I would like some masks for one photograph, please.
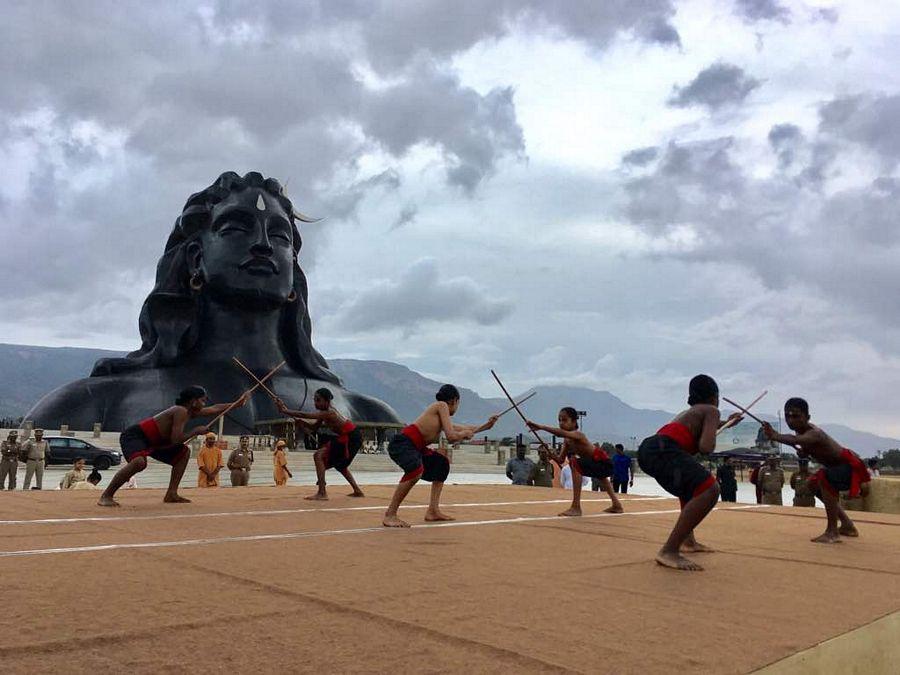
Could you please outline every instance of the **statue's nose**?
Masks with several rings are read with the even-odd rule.
[[[266,224],[261,222],[258,227],[257,235],[256,239],[251,247],[251,252],[255,254],[266,255],[271,254],[273,250],[268,235]]]

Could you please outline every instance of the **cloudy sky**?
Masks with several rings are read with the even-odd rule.
[[[4,258],[0,275],[0,342],[134,349],[138,344],[137,317],[165,241],[188,195],[210,184],[220,172],[256,170],[285,182],[298,210],[326,219],[305,227],[301,262],[309,277],[315,344],[328,357],[383,358],[495,396],[488,368],[496,368],[517,391],[538,383],[568,383],[609,390],[633,405],[679,409],[689,377],[704,370],[718,379],[724,393],[746,401],[768,387],[767,413],[792,394],[809,398],[815,418],[900,435],[896,393],[900,388],[900,177],[899,2],[768,0],[474,0],[144,3],[134,2],[0,2],[0,95],[0,212]]]

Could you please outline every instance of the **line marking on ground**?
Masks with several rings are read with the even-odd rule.
[[[57,548],[5,551],[0,551],[0,558],[15,557],[137,549],[183,547],[227,543],[297,539],[354,534],[397,531],[402,528],[388,528],[380,526],[375,527],[258,535],[251,535],[170,541],[110,544]],[[524,516],[512,518],[475,521],[454,521],[412,525],[410,529],[461,527],[466,527],[560,520],[574,521],[580,519],[605,518],[620,518],[632,516],[675,514],[680,513],[680,509],[668,509],[611,514],[607,513],[591,514],[577,518],[562,516]],[[716,508],[715,511],[725,511],[764,508],[768,506],[755,504],[735,507]]]
[[[277,515],[322,512],[342,512],[384,510],[386,505],[375,506],[339,507],[329,507],[223,512],[180,514],[166,514],[147,516],[100,516],[15,520],[0,520],[0,525],[55,524],[86,522],[138,521],[238,516],[254,516]],[[523,505],[571,503],[571,499],[516,501],[471,503],[456,503],[442,504],[441,506],[454,508]],[[621,500],[625,503],[640,501],[655,501],[669,499],[669,497],[649,496]],[[427,509],[427,504],[411,504],[400,507],[404,509]],[[595,503],[608,502],[608,499],[583,499],[582,503]]]

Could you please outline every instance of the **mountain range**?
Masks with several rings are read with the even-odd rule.
[[[58,348],[0,343],[0,417],[17,417],[25,414],[41,396],[64,383],[87,376],[97,359],[123,355],[116,351],[66,347]],[[629,449],[670,419],[673,412],[632,407],[611,393],[582,387],[541,386],[514,394],[516,401],[533,391],[537,394],[522,406],[526,415],[544,424],[554,424],[560,407],[568,405],[587,412],[581,427],[592,439],[624,443]],[[328,362],[331,369],[343,379],[346,388],[376,397],[389,403],[403,420],[413,420],[433,398],[442,383],[432,380],[402,365],[393,362],[349,359],[333,359]],[[840,442],[866,456],[891,448],[900,447],[900,440],[884,437],[836,424],[821,424],[823,428]],[[468,423],[480,423],[490,415],[508,407],[508,401],[503,397],[485,398],[457,384],[461,393],[461,403],[455,419]],[[510,436],[527,431],[514,411],[502,417],[491,433],[491,437]],[[751,445],[759,426],[745,421],[727,434],[733,445]]]

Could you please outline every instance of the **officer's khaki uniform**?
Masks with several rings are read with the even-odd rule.
[[[236,447],[231,453],[227,462],[227,466],[230,471],[231,482],[232,486],[246,486],[249,482],[249,475],[254,458],[252,450],[248,448],[245,450],[240,447]]]
[[[782,493],[782,489],[784,485],[784,471],[780,468],[772,468],[765,466],[760,469],[758,477],[758,483],[761,489],[762,495],[762,503],[769,505],[783,505]]]
[[[35,477],[36,487],[41,490],[44,470],[45,457],[49,451],[49,443],[45,440],[38,441],[34,439],[30,439],[24,444],[23,451],[27,456],[25,477],[23,489],[27,490],[30,489],[31,480],[33,476]]]
[[[9,480],[8,487],[9,491],[15,489],[18,465],[18,457],[21,445],[13,438],[0,443],[0,490],[5,488],[8,476]]]

